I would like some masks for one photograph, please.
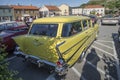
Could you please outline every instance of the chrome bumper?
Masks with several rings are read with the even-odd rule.
[[[35,56],[24,54],[23,52],[19,51],[14,51],[14,53],[16,56],[24,58],[26,60],[39,65],[41,64],[45,64],[55,67],[57,65],[53,63],[45,60],[43,60]]]
[[[53,70],[57,73],[59,74],[57,75],[62,75],[66,74],[67,70],[68,70],[67,66],[60,67],[56,67],[58,66],[54,63],[44,60],[41,59],[35,56],[24,54],[23,52],[19,51],[14,51],[14,54],[18,57],[22,57],[22,58],[26,60],[24,61],[29,61],[33,63],[38,65],[38,67],[40,67],[44,65],[47,65],[52,67],[56,70]]]

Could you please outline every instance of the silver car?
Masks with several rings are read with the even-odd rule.
[[[107,15],[103,17],[102,16],[101,22],[102,26],[104,24],[113,24],[118,25],[119,21],[117,17],[115,17],[112,15]]]

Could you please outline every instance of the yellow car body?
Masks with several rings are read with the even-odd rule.
[[[90,18],[82,16],[61,16],[59,17],[52,17],[36,19],[32,24],[27,35],[17,36],[19,37],[14,37],[15,42],[17,43],[19,47],[19,51],[25,54],[25,58],[31,56],[35,56],[33,57],[37,58],[37,62],[44,63],[48,65],[52,65],[52,63],[58,70],[56,71],[60,72],[63,70],[59,67],[61,66],[57,67],[56,66],[60,65],[65,66],[70,67],[75,64],[77,60],[81,57],[82,53],[86,53],[85,52],[90,45],[95,39],[97,35],[98,31],[98,26],[96,23],[93,27],[93,25],[90,19]],[[73,34],[69,32],[73,30],[71,29],[74,28],[76,29],[76,33]],[[15,51],[16,54],[19,54],[18,51]],[[59,68],[61,69],[58,69]]]

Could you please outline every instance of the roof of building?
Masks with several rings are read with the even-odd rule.
[[[31,6],[19,5],[11,5],[12,8],[17,9],[27,9],[38,10],[39,8],[35,6],[29,5]]]
[[[103,8],[103,6],[99,5],[89,5],[85,6],[85,8]]]
[[[11,8],[9,5],[0,5],[0,9]]]
[[[47,7],[49,11],[60,11],[60,10],[57,6],[49,5],[45,5],[45,7]]]

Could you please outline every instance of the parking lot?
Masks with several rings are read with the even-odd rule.
[[[83,61],[81,62],[78,61],[73,67],[69,69],[68,73],[65,80],[120,80],[120,76],[117,75],[120,75],[120,69],[119,62],[120,54],[119,56],[120,50],[120,43],[118,42],[117,35],[117,31],[119,26],[111,25],[100,25],[99,30],[99,35],[97,40],[93,42],[87,51],[86,55]],[[12,56],[6,59],[9,63],[10,64],[9,67],[10,70],[15,70],[19,72],[17,76],[17,77],[21,77],[24,80],[59,80],[57,79],[59,78],[55,77],[55,73],[50,73],[47,69],[42,67],[40,68],[38,68],[38,66],[32,64],[27,62],[23,62],[23,59],[21,58],[15,57],[13,54]]]

